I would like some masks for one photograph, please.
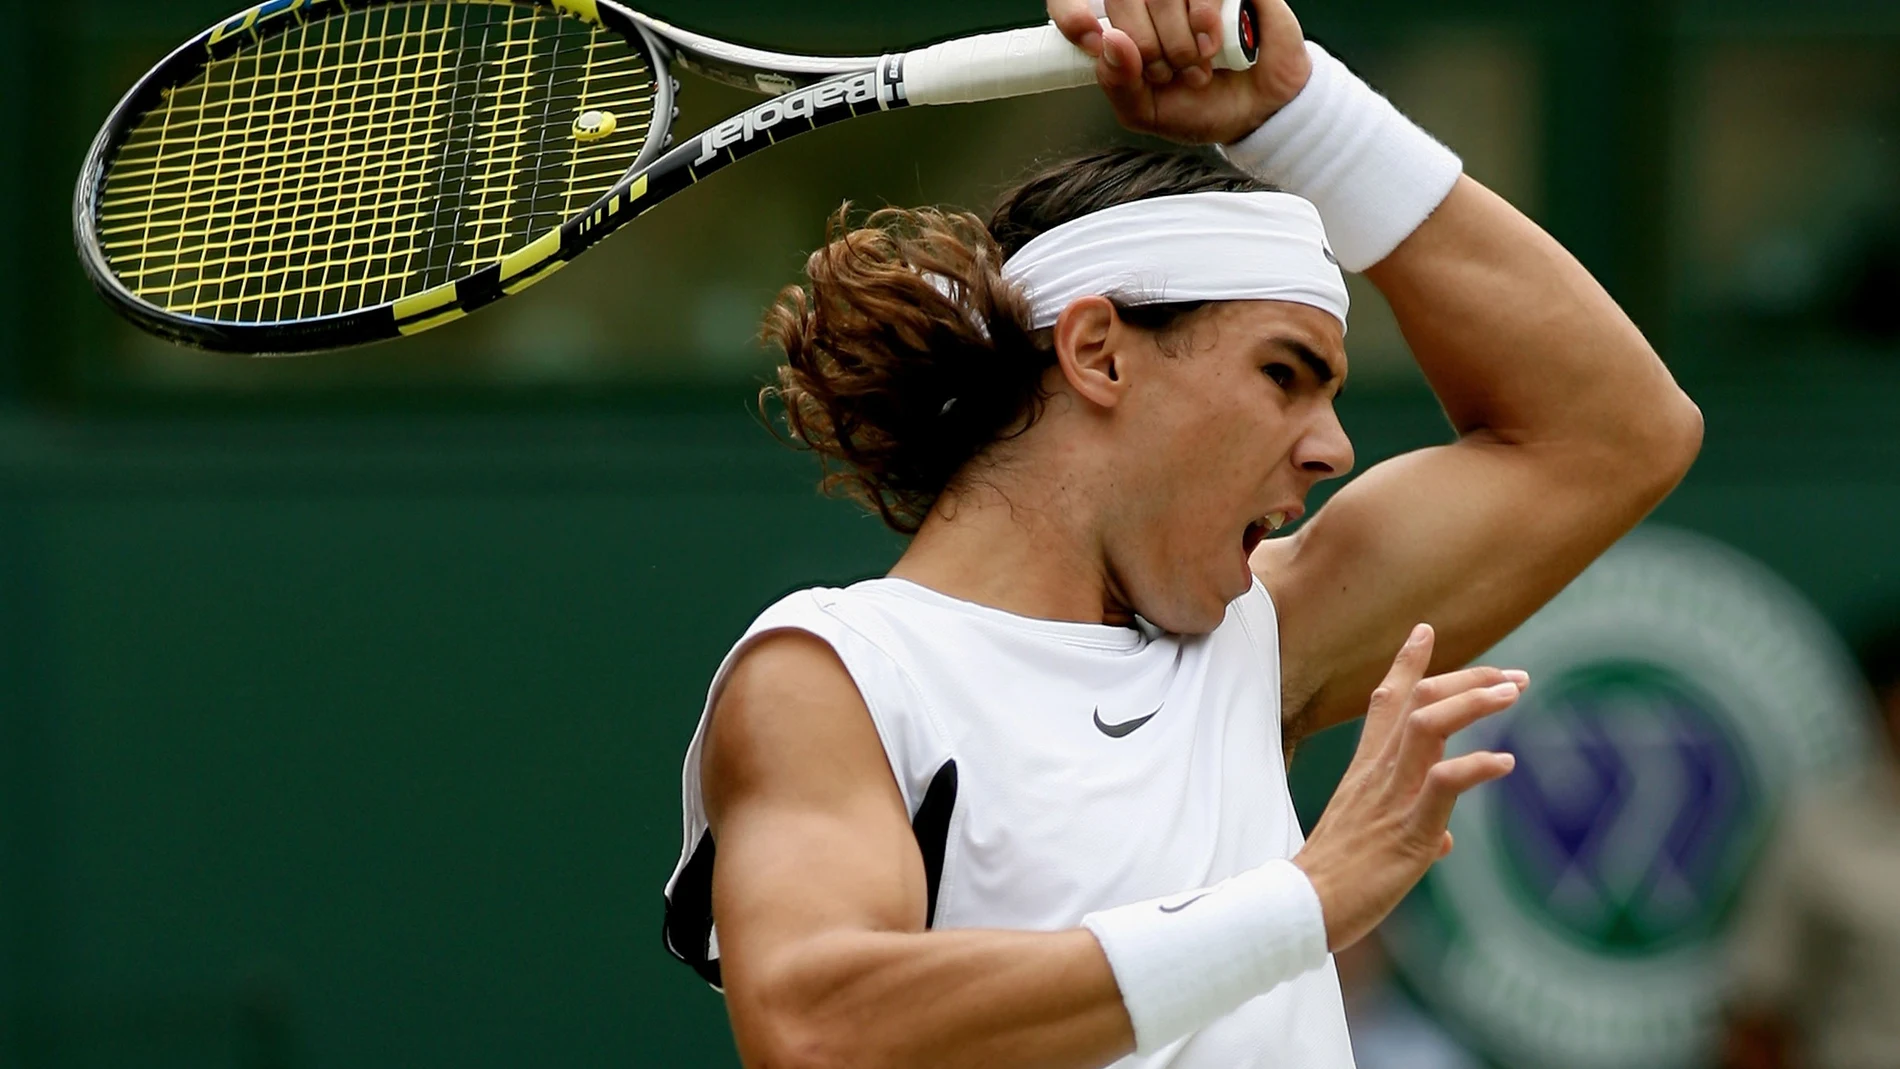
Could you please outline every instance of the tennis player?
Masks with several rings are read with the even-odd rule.
[[[1367,935],[1452,843],[1446,827],[1458,796],[1511,770],[1508,754],[1444,755],[1448,736],[1517,699],[1524,673],[1463,664],[1509,632],[1655,506],[1682,479],[1701,443],[1701,417],[1633,325],[1575,259],[1303,33],[1284,3],[1262,0],[1261,61],[1250,73],[1212,73],[1217,4],[1201,0],[1109,0],[1105,30],[1082,0],[1051,0],[1057,24],[1097,57],[1102,88],[1129,127],[1223,149],[1226,159],[1114,150],[1047,170],[1005,196],[992,218],[887,209],[853,232],[842,223],[770,315],[766,331],[787,353],[777,390],[792,433],[829,462],[830,478],[914,539],[888,578],[787,596],[758,618],[719,669],[685,767],[685,853],[668,889],[667,945],[725,991],[741,1056],[755,1067],[979,1066],[1342,1069],[1353,1064],[1331,953]],[[1389,301],[1457,436],[1362,474],[1294,533],[1313,488],[1354,465],[1334,405],[1347,378],[1345,270],[1365,273]],[[1310,838],[1302,839],[1286,786],[1286,753],[1309,733],[1365,716],[1357,757]]]

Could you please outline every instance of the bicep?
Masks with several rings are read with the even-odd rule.
[[[837,656],[822,640],[799,631],[765,637],[735,667],[715,707],[701,771],[716,850],[712,901],[720,940],[722,972],[740,1045],[745,1046],[747,1025],[775,973],[790,968],[807,941],[844,931],[917,932],[925,927],[926,879],[902,798],[864,701]]]
[[[1344,488],[1296,536],[1262,545],[1253,563],[1280,610],[1287,724],[1295,737],[1362,715],[1371,691],[1412,627],[1426,621],[1437,631],[1433,672],[1456,667],[1483,653],[1549,600],[1640,519],[1662,495],[1640,499],[1618,485],[1601,466],[1614,461],[1580,446],[1513,444],[1477,433],[1452,444],[1409,453],[1380,464]]]

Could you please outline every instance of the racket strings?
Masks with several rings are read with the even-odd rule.
[[[107,172],[96,226],[114,274],[141,299],[174,312],[229,322],[284,322],[379,306],[450,282],[499,259],[575,215],[610,190],[643,148],[653,122],[655,73],[644,55],[609,31],[525,2],[414,0],[369,7],[308,21],[211,64],[189,83],[171,90],[131,131]],[[581,143],[574,135],[575,120],[586,111],[613,112],[620,130],[605,140]]]

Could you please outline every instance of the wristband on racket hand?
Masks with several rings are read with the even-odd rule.
[[[1138,1053],[1152,1053],[1230,1013],[1244,1003],[1325,963],[1329,951],[1321,904],[1307,876],[1290,861],[1274,861],[1205,889],[1091,913],[1081,922],[1102,944],[1134,1028]]]
[[[1313,65],[1312,78],[1301,92],[1254,133],[1222,149],[1230,162],[1246,173],[1308,199],[1318,207],[1341,267],[1359,273],[1384,259],[1444,202],[1464,169],[1460,159],[1316,43],[1305,44]]]

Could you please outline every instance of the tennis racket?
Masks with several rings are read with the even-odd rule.
[[[606,0],[271,0],[222,21],[176,50],[134,86],[116,107],[90,149],[75,195],[76,244],[91,282],[117,312],[157,336],[207,349],[244,353],[298,353],[366,344],[430,330],[535,284],[655,205],[769,144],[850,118],[909,106],[995,99],[1092,84],[1094,65],[1052,25],[974,36],[884,57],[808,57],[760,51],[684,31]],[[686,70],[776,97],[674,145],[675,63]],[[1226,0],[1227,40],[1216,66],[1245,69],[1257,58],[1256,17],[1250,0]]]

